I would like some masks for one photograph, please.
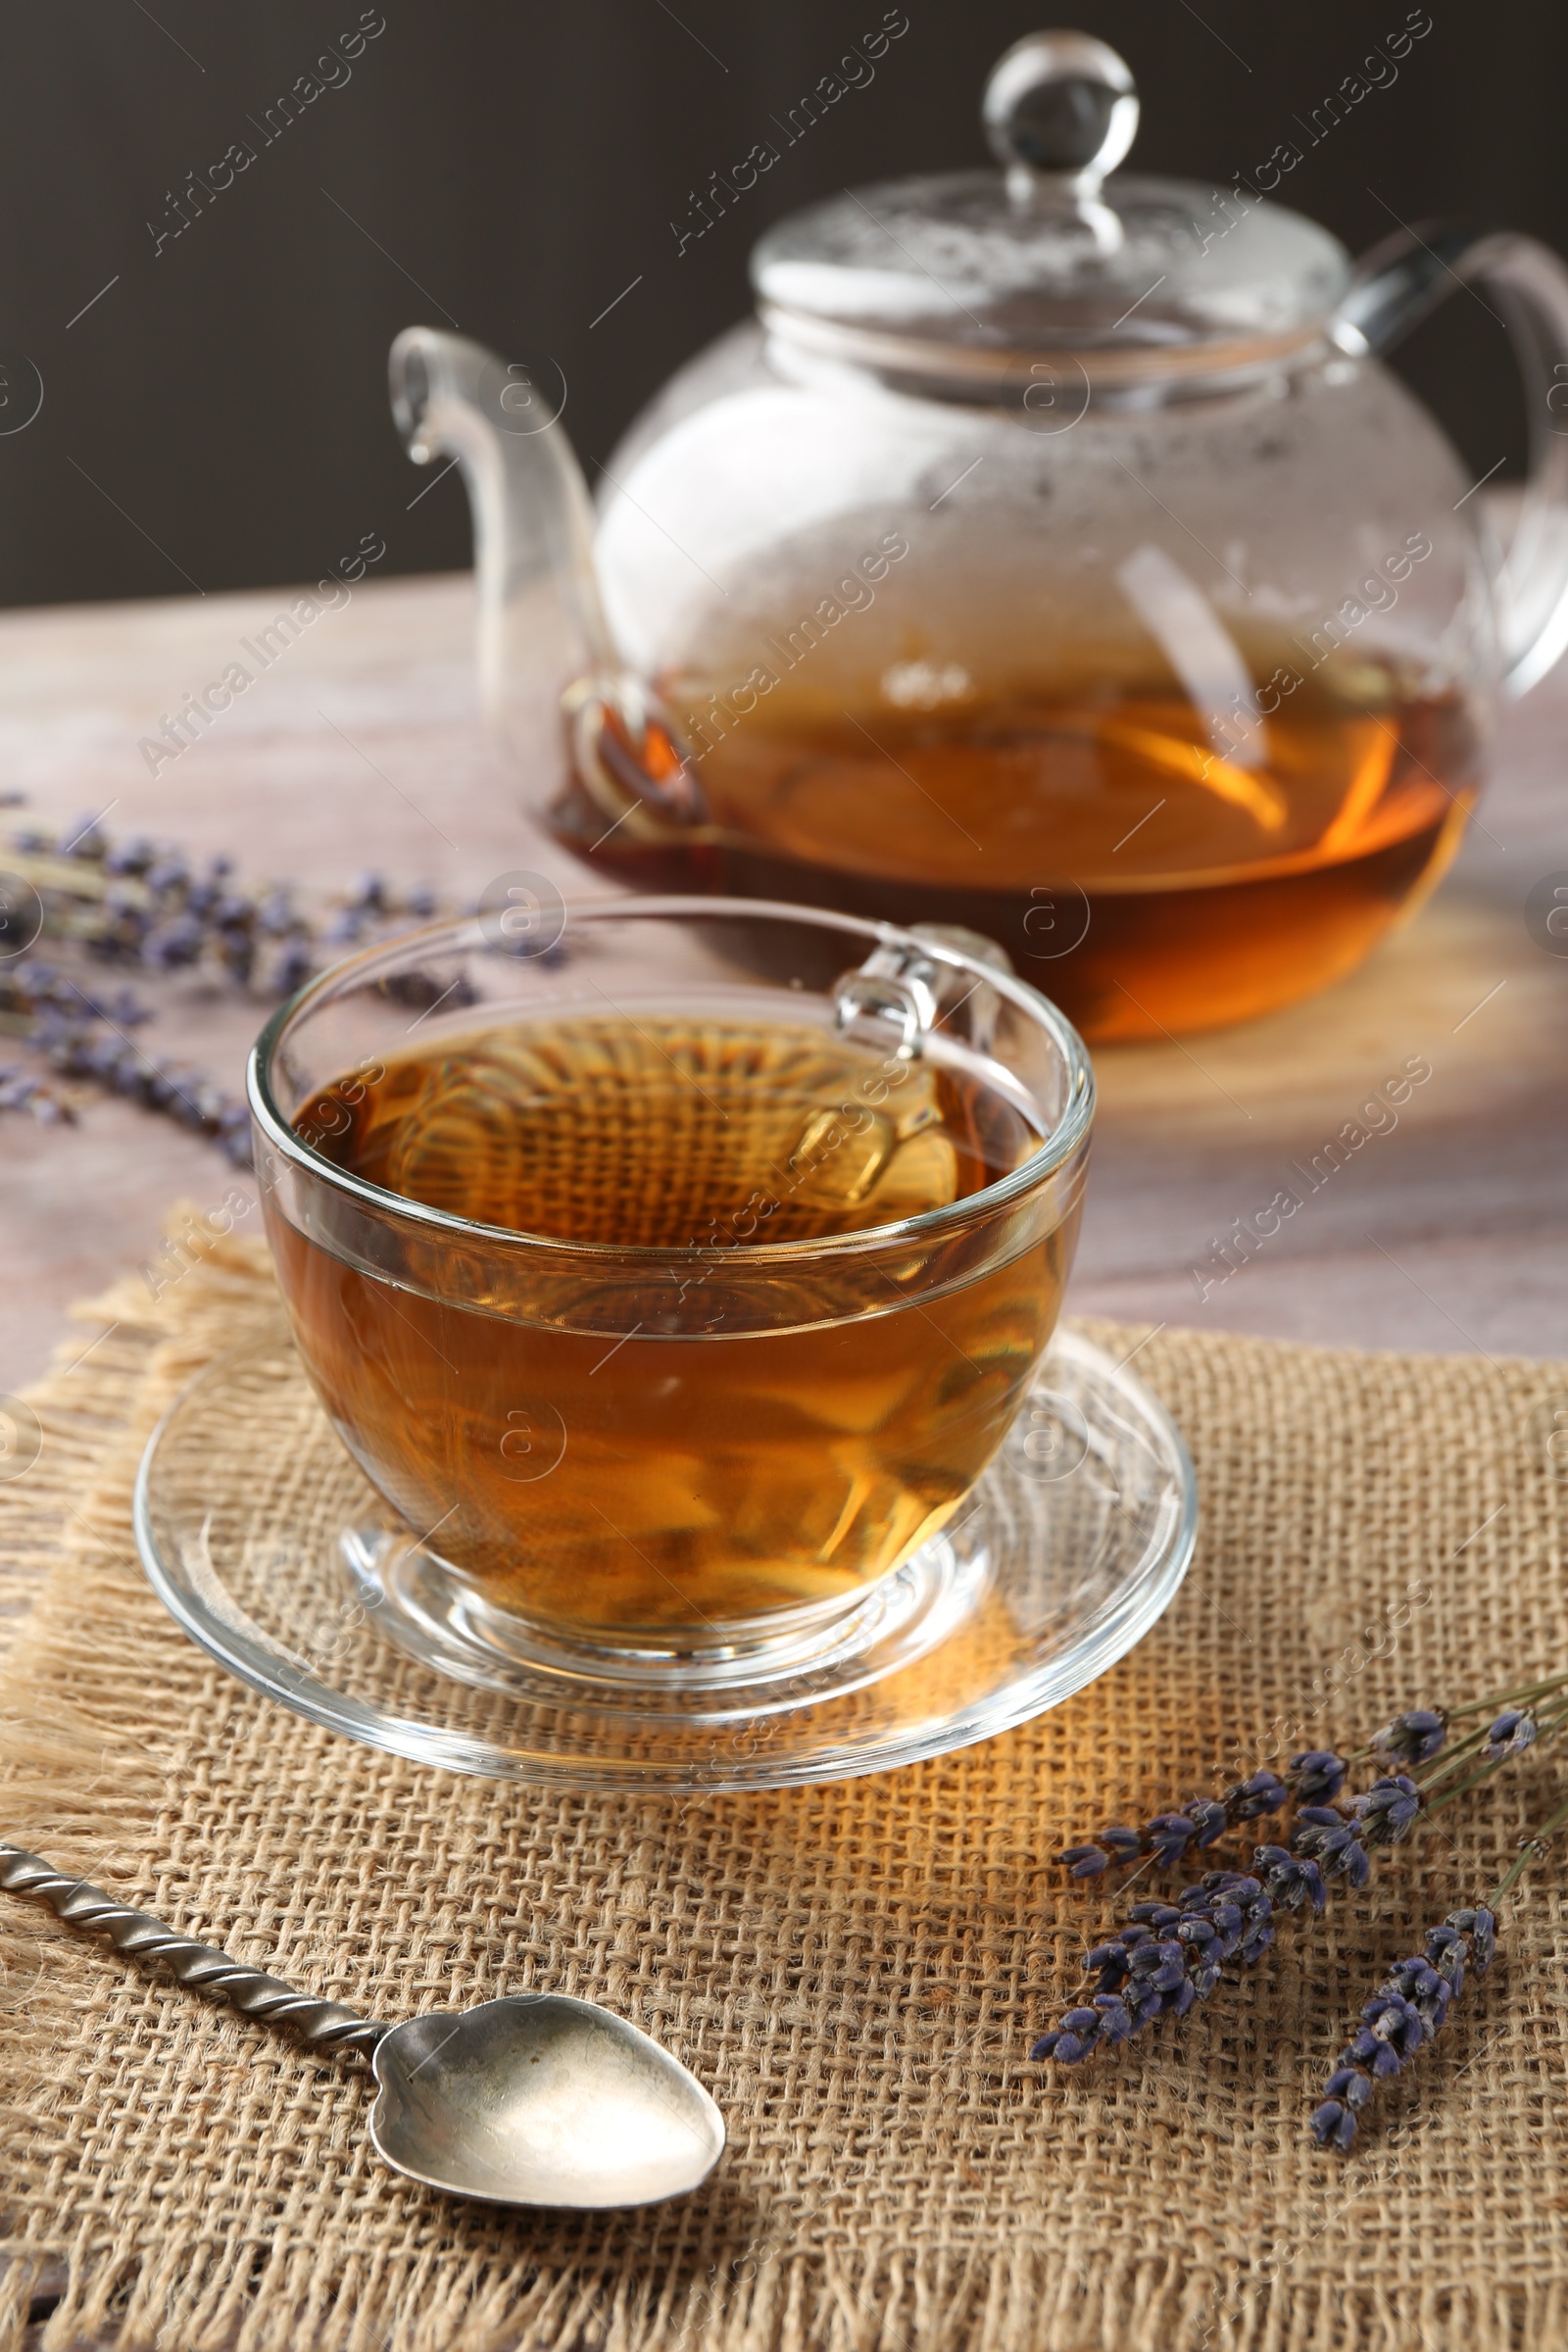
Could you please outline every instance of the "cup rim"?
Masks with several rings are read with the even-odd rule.
[[[1062,1116],[1037,1152],[994,1183],[961,1199],[894,1222],[836,1235],[775,1243],[654,1245],[589,1242],[471,1221],[359,1178],[305,1144],[278,1108],[270,1085],[271,1062],[289,1025],[310,1004],[359,968],[368,974],[416,946],[479,930],[477,914],[444,918],[354,952],[307,982],[274,1010],[259,1034],[247,1062],[246,1091],[253,1121],[270,1146],[339,1193],[455,1239],[514,1250],[565,1253],[616,1263],[709,1260],[737,1253],[747,1268],[864,1252],[888,1244],[924,1243],[975,1223],[1026,1195],[1064,1166],[1089,1136],[1096,1104],[1096,1079],[1086,1045],[1058,1006],[1028,983],[941,941],[924,939],[894,924],[778,901],[670,893],[567,900],[567,921],[710,916],[801,920],[877,945],[906,946],[962,970],[975,972],[1047,1032],[1065,1064],[1069,1096]]]

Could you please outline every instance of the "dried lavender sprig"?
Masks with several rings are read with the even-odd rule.
[[[1408,1833],[1422,1804],[1417,1784],[1403,1774],[1381,1776],[1366,1792],[1345,1799],[1340,1807],[1300,1801],[1290,1846],[1263,1844],[1254,1849],[1253,1874],[1212,1873],[1170,1904],[1146,1900],[1130,1907],[1128,1929],[1089,1952],[1085,1971],[1100,1978],[1095,2001],[1116,1997],[1133,2020],[1123,2032],[1119,2016],[1096,2026],[1089,2011],[1073,2011],[1034,2044],[1031,2056],[1078,2064],[1104,2043],[1118,2043],[1158,2014],[1181,2014],[1213,1989],[1225,1962],[1236,1952],[1244,1965],[1256,1959],[1273,1938],[1272,1916],[1277,1909],[1324,1911],[1332,1879],[1343,1878],[1358,1891],[1370,1877],[1370,1849],[1400,1841]],[[1339,1793],[1348,1768],[1332,1751],[1306,1751],[1291,1760],[1296,1794]],[[1191,1828],[1191,1806],[1183,1816],[1157,1816],[1151,1825],[1150,1849],[1157,1855],[1159,1836],[1177,1822]],[[1063,1858],[1076,1876],[1095,1875],[1073,1866],[1085,1849],[1069,1848]],[[1127,1829],[1106,1835],[1130,1842],[1142,1834]],[[1214,1905],[1244,1906],[1234,1920]]]
[[[1232,1827],[1282,1811],[1293,1799],[1307,1804],[1336,1797],[1349,1769],[1345,1760],[1328,1750],[1307,1750],[1291,1758],[1289,1781],[1264,1768],[1234,1786],[1223,1798],[1195,1798],[1176,1812],[1156,1814],[1142,1828],[1116,1824],[1102,1831],[1098,1839],[1064,1849],[1059,1858],[1075,1879],[1097,1878],[1108,1868],[1151,1858],[1155,1868],[1174,1867],[1184,1861],[1190,1848],[1201,1852]]]
[[[371,871],[359,877],[318,927],[295,904],[292,886],[276,883],[250,891],[235,882],[233,860],[219,855],[200,867],[176,848],[141,836],[115,842],[92,820],[81,820],[55,837],[31,827],[12,834],[9,863],[40,892],[47,932],[78,941],[95,958],[170,972],[204,967],[236,986],[275,998],[290,995],[335,955],[372,933],[431,918],[439,909],[435,892],[424,884],[397,894],[383,876]]]
[[[248,1105],[194,1067],[164,1055],[150,1054],[114,1033],[84,1024],[40,1025],[33,1039],[53,1068],[63,1075],[89,1080],[216,1142],[233,1165],[247,1169],[253,1164]]]
[[[1531,1707],[1523,1721],[1514,1725],[1514,1732],[1523,1735],[1517,1746],[1513,1744],[1513,1735],[1494,1744],[1492,1730],[1505,1720],[1501,1715],[1494,1719],[1494,1725],[1476,1727],[1446,1754],[1441,1764],[1421,1772],[1419,1779],[1426,1809],[1436,1812],[1476,1788],[1528,1747],[1550,1739],[1568,1726],[1568,1696],[1558,1691],[1559,1705]],[[1458,1771],[1469,1775],[1438,1795],[1432,1793],[1443,1782]]]
[[[241,990],[287,997],[313,976],[320,961],[372,934],[434,915],[439,902],[425,884],[399,895],[373,871],[360,876],[318,931],[295,906],[287,885],[248,894],[232,883],[233,861],[220,855],[199,870],[178,851],[141,837],[115,842],[90,818],[53,838],[32,828],[13,835],[16,867],[41,891],[47,929],[77,941],[99,960],[132,962],[165,972],[205,967]],[[154,1009],[123,988],[107,1001],[54,965],[34,956],[0,973],[0,1028],[9,1029],[59,1076],[91,1082],[209,1137],[238,1167],[251,1165],[249,1115],[244,1103],[190,1064],[144,1053],[123,1033],[154,1017]],[[46,1077],[18,1069],[0,1074],[0,1109],[26,1110],[35,1117],[74,1121],[75,1105]],[[407,975],[404,986],[416,991],[420,975]]]
[[[1031,2057],[1079,2064],[1103,2043],[1118,2043],[1161,2014],[1185,2015],[1196,1999],[1206,1998],[1233,1953],[1244,1966],[1256,1960],[1273,1940],[1275,1909],[1324,1911],[1332,1878],[1343,1877],[1358,1890],[1370,1876],[1369,1846],[1396,1842],[1407,1835],[1421,1801],[1412,1782],[1400,1776],[1380,1781],[1365,1796],[1350,1800],[1350,1817],[1327,1807],[1302,1807],[1290,1848],[1271,1843],[1255,1848],[1253,1874],[1212,1873],[1181,1892],[1174,1904],[1146,1900],[1131,1906],[1128,1927],[1087,1954],[1085,1972],[1098,1977],[1096,2004],[1114,1995],[1131,2016],[1131,2025],[1121,2031],[1120,2014],[1096,2027],[1087,2011],[1073,2010],[1032,2046]]]
[[[1462,1993],[1467,1956],[1479,1975],[1489,1966],[1494,1950],[1497,1909],[1532,1862],[1542,1857],[1551,1837],[1568,1822],[1567,1801],[1541,1828],[1522,1841],[1519,1855],[1485,1904],[1457,1908],[1426,1936],[1424,1952],[1399,1962],[1363,2011],[1360,2027],[1325,2085],[1325,2095],[1310,2119],[1317,2144],[1348,2151],[1356,2136],[1358,2112],[1368,2104],[1378,2082],[1392,2076],[1443,2028],[1450,2003]],[[1485,1733],[1485,1751],[1492,1761],[1473,1777],[1478,1781],[1533,1745],[1542,1728],[1532,1710],[1516,1706],[1505,1708]],[[1568,1706],[1545,1719],[1548,1732],[1568,1723]],[[1478,1731],[1468,1744],[1483,1739]]]
[[[1031,2057],[1078,2065],[1104,2043],[1116,2045],[1160,2015],[1182,2015],[1216,1985],[1228,1958],[1255,1959],[1273,1938],[1273,1909],[1325,1908],[1329,1878],[1344,1876],[1358,1889],[1369,1876],[1371,1849],[1402,1840],[1423,1807],[1426,1789],[1453,1768],[1431,1763],[1446,1740],[1447,1714],[1420,1708],[1398,1718],[1375,1738],[1372,1748],[1422,1769],[1419,1782],[1407,1772],[1386,1774],[1337,1808],[1299,1800],[1311,1784],[1309,1769],[1296,1771],[1298,1811],[1291,1845],[1256,1848],[1254,1877],[1214,1872],[1171,1905],[1148,1901],[1131,1907],[1129,1927],[1089,1953],[1085,1971],[1099,1980],[1092,2006],[1073,2010],[1035,2043]],[[1428,1934],[1425,1950],[1398,1963],[1365,2008],[1355,2034],[1330,2077],[1311,2123],[1318,2144],[1348,2149],[1356,2137],[1357,2116],[1377,2086],[1439,2032],[1463,1984],[1467,1958],[1480,1974],[1494,1956],[1496,1907],[1568,1816],[1568,1802],[1531,1838],[1487,1904],[1460,1907]],[[1445,1803],[1568,1723],[1568,1699],[1552,1710],[1518,1702],[1568,1688],[1567,1676],[1503,1695],[1502,1711],[1457,1742],[1458,1766],[1486,1756],[1470,1781],[1436,1801]],[[1157,1850],[1156,1837],[1129,1830],[1114,1833],[1118,1845]],[[1151,1833],[1191,1825],[1191,1806],[1184,1816],[1156,1816]],[[1292,1764],[1307,1769],[1319,1760],[1303,1755]]]
[[[1259,1878],[1246,1873],[1212,1872],[1199,1885],[1184,1888],[1175,1903],[1145,1901],[1132,1906],[1127,1927],[1086,1955],[1085,1973],[1098,1981],[1091,2005],[1068,2009],[1056,2028],[1036,2040],[1030,2057],[1069,2065],[1080,2064],[1102,2045],[1116,2046],[1163,2015],[1183,2016],[1216,1987],[1225,1962],[1234,1955],[1246,1966],[1257,1960],[1273,1939],[1272,1899]]]
[[[28,956],[0,971],[0,1009],[24,1022],[50,1008],[64,1016],[113,1022],[124,1029],[139,1027],[155,1017],[155,1008],[124,986],[108,997],[84,988],[71,975],[45,959]]]
[[[1398,2072],[1402,2063],[1442,2030],[1450,2004],[1463,1990],[1467,1956],[1481,1975],[1494,1954],[1497,1909],[1532,1863],[1544,1857],[1550,1838],[1568,1822],[1567,1801],[1521,1843],[1520,1854],[1484,1905],[1464,1906],[1449,1913],[1444,1923],[1427,1934],[1424,1953],[1401,1960],[1362,2012],[1362,2024],[1326,2083],[1324,2099],[1313,2112],[1310,2125],[1319,2145],[1348,2151],[1356,2137],[1358,2112],[1370,2101],[1377,2082]]]
[[[1522,1686],[1515,1686],[1506,1690],[1489,1693],[1446,1710],[1449,1724],[1478,1715],[1494,1715],[1503,1706],[1528,1704],[1568,1688],[1568,1669]]]
[[[1348,2151],[1356,2137],[1359,2111],[1370,2102],[1378,2082],[1391,2077],[1444,2027],[1451,2000],[1462,1992],[1467,1958],[1481,1974],[1494,1956],[1495,1925],[1494,1906],[1462,1906],[1427,1934],[1424,1952],[1399,1961],[1361,2012],[1361,2022],[1325,2084],[1325,2096],[1311,2116],[1311,2129],[1318,2144]]]
[[[30,957],[0,974],[0,1018],[61,1077],[91,1081],[214,1139],[236,1165],[250,1165],[249,1116],[245,1105],[192,1066],[141,1051],[128,1033],[154,1017],[154,1010],[123,987],[107,999],[84,989],[55,965]],[[77,1114],[74,1101],[49,1079],[17,1066],[0,1071],[0,1110],[24,1110],[39,1119],[74,1124]]]

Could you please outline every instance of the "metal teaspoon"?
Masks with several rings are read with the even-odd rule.
[[[0,1840],[0,1889],[41,1897],[66,1924],[99,1935],[131,1958],[162,1961],[180,1983],[219,1995],[248,2017],[287,2024],[313,2049],[368,2055],[379,2089],[368,2123],[372,2143],[386,2164],[430,2187],[501,2204],[600,2209],[654,2203],[698,2187],[726,2144],[724,2122],[711,2097],[686,2069],[636,2027],[595,2004],[566,1995],[527,1994],[493,1999],[462,2013],[432,2013],[389,2027],[311,1996],[130,1909],[85,1882],[63,1876],[37,1856]]]

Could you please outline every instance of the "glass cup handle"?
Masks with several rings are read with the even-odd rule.
[[[1530,467],[1521,508],[1494,582],[1505,692],[1518,696],[1540,681],[1568,644],[1568,267],[1548,248],[1524,234],[1442,223],[1397,232],[1364,256],[1330,330],[1339,348],[1357,356],[1386,351],[1459,285],[1494,299],[1507,328],[1524,384],[1529,424]]]
[[[831,991],[836,1028],[842,1034],[858,1034],[880,1049],[886,1045],[889,1025],[901,1032],[892,1053],[899,1059],[918,1058],[932,1030],[962,1018],[958,1033],[976,1052],[990,1052],[999,1008],[997,993],[972,973],[976,963],[1012,975],[1012,960],[998,944],[960,925],[916,925],[909,934],[888,936],[858,967],[836,980]]]

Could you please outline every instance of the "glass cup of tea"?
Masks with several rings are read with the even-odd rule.
[[[248,1080],[268,1232],[297,1347],[333,1427],[402,1522],[403,1576],[384,1585],[403,1644],[450,1668],[452,1628],[503,1684],[508,1659],[626,1681],[749,1682],[791,1673],[853,1640],[938,1541],[1005,1437],[1055,1324],[1076,1239],[1095,1099],[1088,1054],[1068,1021],[981,939],[753,901],[648,897],[479,913],[361,952],[304,988],[262,1033]]]

